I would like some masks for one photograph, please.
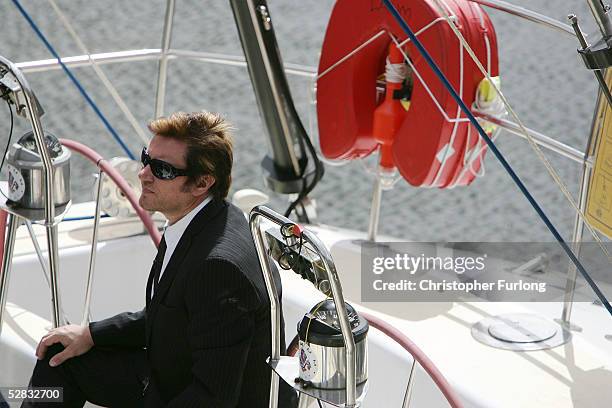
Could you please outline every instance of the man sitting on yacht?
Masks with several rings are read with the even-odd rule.
[[[228,123],[218,115],[206,112],[190,113],[179,112],[150,122],[148,126],[154,136],[141,155],[143,167],[139,173],[142,189],[139,204],[148,211],[160,211],[169,220],[150,273],[146,289],[146,306],[142,311],[123,313],[87,326],[67,325],[50,331],[39,343],[36,354],[39,359],[30,382],[31,387],[63,387],[64,406],[81,407],[87,400],[97,405],[117,407],[268,407],[271,371],[265,362],[271,351],[270,305],[254,245],[243,213],[225,200],[230,187],[233,156]],[[288,387],[281,387],[279,407],[293,407],[296,399]],[[23,407],[43,406],[45,404],[25,401]]]

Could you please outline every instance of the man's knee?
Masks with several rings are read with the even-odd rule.
[[[65,362],[56,367],[52,367],[48,364],[51,358],[65,349],[63,345],[56,343],[48,348],[42,360],[38,360],[34,369],[30,380],[29,387],[60,387],[63,391],[63,402],[60,406],[71,407],[82,407],[85,402],[84,396],[75,384],[73,368],[71,359],[66,360]],[[40,407],[46,407],[47,405],[25,400],[21,408]],[[59,406],[56,402],[49,405]]]
[[[43,360],[48,361],[54,356],[58,354],[64,350],[66,348],[60,343],[55,343],[47,348],[46,353],[43,359]]]
[[[38,386],[54,384],[63,376],[63,364],[57,367],[51,367],[49,363],[52,357],[64,350],[64,345],[57,343],[51,346],[47,349],[43,359],[37,361],[32,374],[30,386]]]

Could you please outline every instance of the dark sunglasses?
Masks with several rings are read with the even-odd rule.
[[[164,180],[171,180],[179,176],[189,176],[189,171],[182,169],[178,169],[166,162],[161,160],[156,159],[152,159],[149,155],[146,148],[143,148],[141,155],[141,160],[143,168],[149,165],[152,173],[156,178]]]

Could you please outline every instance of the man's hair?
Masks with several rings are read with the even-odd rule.
[[[215,181],[209,192],[217,199],[223,199],[227,196],[231,183],[231,174],[233,158],[231,134],[231,125],[217,113],[203,111],[194,113],[176,112],[169,116],[156,119],[148,123],[148,128],[153,134],[183,141],[187,144],[186,162],[189,175],[186,183],[195,183],[201,175],[210,175],[214,177]]]

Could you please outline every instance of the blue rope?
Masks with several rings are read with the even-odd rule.
[[[612,307],[597,285],[593,280],[547,216],[493,142],[486,133],[470,110],[461,99],[451,84],[434,61],[422,44],[391,2],[390,0],[382,0],[385,6],[411,40],[431,68],[476,129],[482,138],[511,177],[550,231],[588,283],[607,310],[612,316]]]
[[[61,60],[58,54],[37,26],[30,16],[22,6],[18,0],[12,0],[22,15],[28,22],[32,28],[49,51],[58,62],[63,70],[73,83],[81,94],[92,108],[108,130],[119,144],[130,159],[135,161],[135,156],[130,151],[127,146],[88,94],[81,84],[68,68]]]
[[[93,216],[80,216],[64,218],[63,221],[73,221],[88,220],[93,219],[96,217],[92,215]],[[111,217],[107,214],[101,214],[100,218],[106,218]]]

